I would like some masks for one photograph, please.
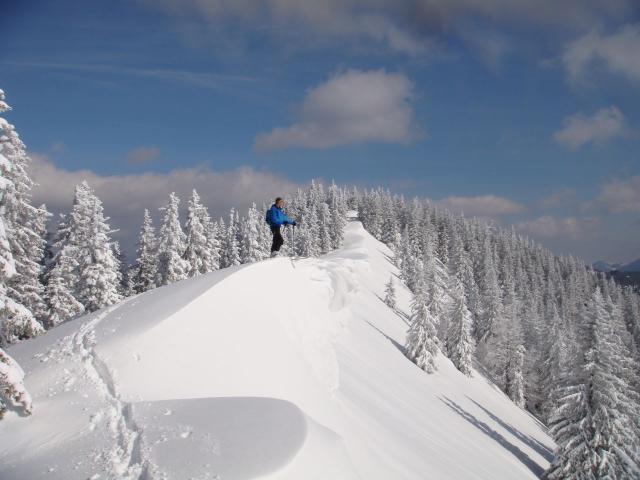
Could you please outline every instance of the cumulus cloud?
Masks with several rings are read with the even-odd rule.
[[[640,23],[623,26],[616,32],[608,36],[604,35],[597,31],[593,31],[568,44],[562,56],[562,61],[571,81],[575,83],[581,83],[585,81],[590,68],[599,66],[603,67],[611,73],[622,75],[633,81],[640,81]]]
[[[587,116],[582,113],[575,114],[564,119],[563,124],[563,128],[554,134],[555,140],[573,150],[575,150],[588,143],[601,144],[618,137],[622,137],[628,134],[629,130],[626,124],[626,118],[616,106],[600,109],[591,116]]]
[[[464,212],[465,215],[476,216],[486,216],[490,217],[498,215],[512,214],[522,212],[525,208],[520,204],[505,198],[492,195],[470,197],[452,196],[444,198],[436,202],[438,205],[455,212]]]
[[[624,180],[616,179],[601,186],[599,194],[593,202],[595,206],[603,208],[610,213],[640,213],[640,175],[636,175]]]
[[[148,208],[158,222],[160,218],[157,209],[166,203],[170,192],[175,191],[181,199],[181,207],[184,213],[190,192],[195,188],[214,219],[227,214],[232,205],[244,212],[253,202],[269,201],[276,196],[293,192],[297,185],[283,177],[275,174],[258,171],[249,167],[243,167],[228,171],[215,171],[205,167],[180,169],[165,173],[149,173],[104,176],[87,169],[71,171],[58,167],[43,155],[31,154],[33,179],[39,184],[33,191],[34,204],[46,203],[49,210],[56,214],[70,210],[75,186],[85,179],[103,202],[106,215],[111,217],[111,226],[120,230],[114,236],[121,241],[128,254],[133,252],[144,209]],[[51,227],[55,226],[57,220],[53,219]]]
[[[157,159],[160,155],[160,149],[156,147],[138,147],[128,152],[126,156],[127,163],[134,165],[138,165],[150,163]]]
[[[591,217],[592,218],[581,219],[573,217],[558,218],[546,215],[533,220],[525,221],[515,224],[516,229],[524,233],[532,235],[533,237],[552,238],[568,237],[572,239],[577,239],[584,233],[585,229],[595,226],[598,222],[597,218]]]
[[[308,91],[299,109],[299,121],[288,127],[278,127],[269,132],[257,134],[253,147],[259,151],[286,149],[292,147],[315,148],[326,148],[342,145],[365,142],[408,143],[418,137],[420,129],[415,125],[413,110],[410,102],[413,96],[413,85],[405,75],[397,73],[387,73],[383,70],[375,71],[351,70],[332,76],[328,81]]]

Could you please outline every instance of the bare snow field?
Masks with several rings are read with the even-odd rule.
[[[24,418],[11,413],[0,424],[0,480],[149,479],[291,480],[516,479],[538,478],[549,465],[554,445],[541,424],[517,406],[475,369],[472,378],[464,377],[443,354],[437,357],[439,370],[429,376],[403,356],[411,294],[397,281],[397,313],[383,303],[385,282],[397,271],[390,261],[391,251],[365,231],[358,221],[350,221],[342,248],[322,257],[296,260],[279,258],[222,270],[143,293],[116,305],[76,319],[7,349],[26,371],[26,385],[34,400],[34,414]]]

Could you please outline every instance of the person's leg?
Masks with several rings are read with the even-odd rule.
[[[280,226],[276,227],[272,227],[273,239],[271,250],[271,252],[278,252],[284,241],[280,231]]]

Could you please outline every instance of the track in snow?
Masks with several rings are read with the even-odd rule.
[[[107,404],[107,410],[109,433],[114,439],[113,447],[107,458],[111,466],[111,478],[121,480],[141,480],[148,478],[147,465],[142,456],[140,441],[141,434],[132,417],[130,404],[123,402],[118,394],[114,377],[108,366],[100,357],[96,351],[95,328],[106,317],[130,301],[131,298],[116,305],[107,308],[93,319],[82,325],[78,331],[71,339],[72,349],[76,354],[80,356],[81,362],[88,376],[97,387],[99,392]]]

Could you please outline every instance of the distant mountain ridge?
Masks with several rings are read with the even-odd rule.
[[[595,270],[603,272],[619,271],[620,272],[640,272],[640,258],[636,260],[626,264],[618,263],[610,263],[603,260],[599,260],[593,263],[592,266]]]

